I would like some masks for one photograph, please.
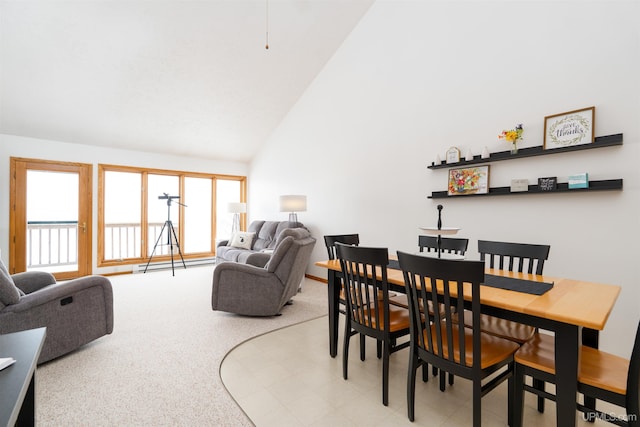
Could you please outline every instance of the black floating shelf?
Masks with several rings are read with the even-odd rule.
[[[468,165],[492,162],[497,161],[553,154],[599,148],[621,145],[623,144],[623,133],[605,136],[596,137],[594,142],[589,144],[578,145],[546,150],[541,146],[523,148],[519,149],[517,153],[513,154],[509,151],[491,153],[489,158],[484,159],[479,155],[474,156],[473,160],[466,161],[462,159],[458,162],[448,164],[442,161],[440,165],[433,164],[427,167],[430,169],[453,168]]]
[[[541,194],[566,193],[566,192],[575,193],[582,193],[588,191],[622,190],[623,186],[623,179],[611,179],[607,180],[589,181],[589,188],[568,189],[568,183],[558,183],[556,189],[551,191],[543,191],[539,189],[537,185],[529,185],[527,192],[511,192],[509,187],[496,187],[490,188],[488,193],[482,194],[458,195],[449,196],[447,191],[443,191],[433,192],[428,198],[432,199],[441,198],[463,198],[489,196],[520,195]]]

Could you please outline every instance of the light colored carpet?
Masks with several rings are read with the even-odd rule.
[[[253,318],[212,311],[210,305],[213,266],[176,269],[174,277],[167,271],[111,277],[114,293],[114,332],[72,353],[40,366],[37,371],[36,388],[36,408],[37,424],[43,426],[114,426],[160,426],[165,425],[236,426],[253,425],[227,392],[220,378],[219,369],[224,356],[237,345],[248,339],[274,330],[327,314],[326,284],[306,279],[301,293],[294,297],[294,304],[284,307],[281,317]]]

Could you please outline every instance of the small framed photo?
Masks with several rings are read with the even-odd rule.
[[[557,177],[544,177],[542,178],[538,178],[538,189],[541,191],[555,191],[557,188]]]
[[[489,165],[455,169],[449,169],[448,196],[458,195],[487,194],[489,191]]]
[[[452,147],[447,150],[446,155],[446,163],[449,164],[454,163],[458,163],[460,160],[460,153],[459,149],[455,147]]]
[[[592,143],[594,140],[594,130],[595,106],[582,109],[566,112],[545,117],[544,132],[544,149],[546,150]]]

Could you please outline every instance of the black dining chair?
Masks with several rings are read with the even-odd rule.
[[[440,248],[442,252],[450,253],[464,256],[468,248],[469,239],[465,238],[457,238],[441,237]],[[437,236],[419,235],[418,240],[419,252],[436,253],[438,249]],[[454,380],[454,376],[449,373],[449,384],[453,386]],[[438,369],[432,366],[432,373],[435,377],[438,373]],[[441,387],[444,387],[443,381],[445,377],[441,377]],[[426,368],[424,377],[422,379],[427,380],[426,375]],[[432,309],[429,314],[433,314]]]
[[[636,427],[640,426],[640,324],[639,322],[630,360],[587,346],[582,345],[578,377],[578,391],[587,397],[605,401],[625,409],[627,415],[615,416],[610,412],[603,412],[576,402],[577,408],[584,413],[584,420],[593,421],[597,418],[617,425]],[[515,355],[514,405],[514,425],[521,426],[523,421],[524,391],[534,393],[540,398],[555,400],[555,395],[525,384],[525,376],[537,378],[549,383],[555,383],[555,348],[553,336],[537,332],[534,338],[522,345]]]
[[[479,261],[460,261],[439,259],[399,252],[398,257],[400,266],[403,272],[411,319],[410,351],[407,388],[408,418],[414,422],[415,408],[415,383],[416,371],[421,365],[428,363],[442,371],[471,380],[473,384],[473,426],[481,426],[481,398],[504,381],[508,380],[508,418],[511,425],[513,386],[513,356],[519,345],[514,342],[484,333],[480,330],[480,286],[484,281],[484,263]],[[441,316],[435,316],[431,322],[426,322],[422,308],[430,303],[440,308]],[[465,301],[471,303],[471,326],[459,326],[464,325]]]
[[[329,260],[333,260],[337,258],[335,243],[340,243],[357,246],[359,245],[359,234],[343,234],[341,235],[325,235],[324,238],[326,248]],[[340,292],[338,302],[344,308],[340,308],[339,311],[342,315],[346,313],[346,305],[344,283],[343,283]],[[363,362],[366,357],[366,352],[365,335],[360,334],[360,357]],[[340,272],[335,272],[336,276],[343,282],[343,277],[341,270]],[[381,346],[378,352],[378,357],[381,357]]]
[[[441,237],[441,251],[449,253],[453,253],[459,255],[465,255],[468,247],[469,240],[466,238],[449,238]],[[437,236],[419,235],[418,240],[419,252],[437,252]]]
[[[389,303],[389,288],[387,278],[387,267],[389,263],[388,249],[345,245],[336,242],[337,256],[340,261],[345,287],[347,310],[344,335],[343,356],[343,378],[348,379],[348,366],[349,344],[351,336],[358,333],[371,337],[382,343],[382,361],[383,369],[382,402],[387,407],[389,396],[389,358],[391,354],[409,346],[409,341],[398,343],[396,339],[409,334],[409,314],[408,309]]]
[[[329,259],[333,260],[337,258],[335,243],[342,243],[344,244],[358,246],[360,242],[359,234],[342,234],[340,235],[325,235],[324,238],[326,248]]]
[[[494,241],[478,240],[478,249],[481,261],[486,262],[486,267],[517,272],[541,275],[550,250],[550,245],[515,243]],[[535,332],[535,328],[523,324],[486,315],[481,315],[482,331],[488,333],[520,343],[524,343],[532,337]]]
[[[497,241],[478,240],[478,250],[481,260],[486,262],[486,267],[504,270],[539,275],[543,274],[544,263],[548,258],[550,250],[550,245],[505,242]],[[481,328],[483,332],[514,341],[521,344],[531,339],[536,332],[535,328],[528,325],[483,314],[481,318]],[[544,412],[544,399],[540,398],[538,402],[538,412]],[[544,382],[536,380],[534,387],[544,391]]]

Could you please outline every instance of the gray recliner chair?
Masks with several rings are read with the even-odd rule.
[[[273,253],[268,263],[263,267],[233,262],[225,262],[215,266],[213,277],[212,296],[212,309],[250,316],[271,316],[278,315],[283,307],[297,292],[311,257],[311,253],[316,241],[306,229],[285,229],[279,236]]]
[[[0,334],[4,334],[42,327],[46,327],[46,338],[37,363],[43,363],[68,353],[88,343],[113,331],[113,295],[110,281],[104,276],[88,276],[60,283],[49,273],[36,271],[27,272],[10,275],[0,259]]]

